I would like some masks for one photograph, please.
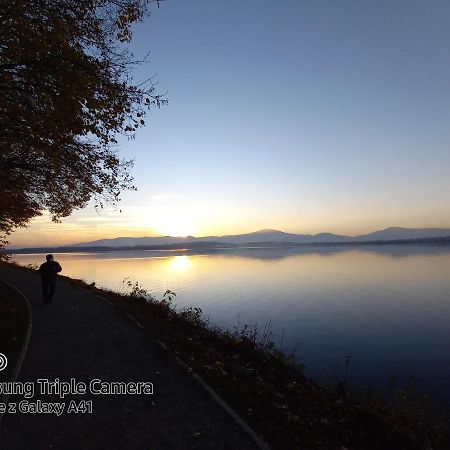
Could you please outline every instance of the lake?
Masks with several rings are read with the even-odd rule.
[[[178,251],[146,251],[98,253],[54,254],[63,267],[63,274],[118,291],[125,291],[124,278],[138,282],[155,296],[160,297],[167,288],[177,293],[175,300],[178,307],[199,306],[212,323],[228,329],[245,324],[257,324],[259,331],[271,325],[273,342],[287,353],[295,352],[295,357],[306,366],[306,373],[322,383],[334,383],[344,377],[347,356],[351,358],[348,367],[351,386],[357,388],[367,383],[378,388],[387,387],[392,376],[398,377],[404,385],[411,377],[420,392],[429,393],[439,406],[450,407],[450,247],[421,245],[375,245],[346,247],[334,246],[260,249],[256,248],[201,254]],[[43,262],[43,254],[14,255],[14,260],[20,264]]]

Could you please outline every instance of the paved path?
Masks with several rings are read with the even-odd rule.
[[[92,379],[97,378],[107,381],[151,381],[154,387],[154,395],[69,396],[63,400],[66,404],[72,399],[93,401],[93,414],[64,414],[59,417],[52,414],[6,414],[0,422],[0,448],[5,449],[168,449],[255,449],[255,444],[209,396],[193,378],[188,374],[142,330],[122,317],[112,306],[91,294],[58,280],[54,302],[44,306],[40,300],[39,275],[7,267],[0,267],[0,278],[19,288],[29,298],[33,312],[33,325],[31,338],[18,381],[35,381],[39,378],[67,380],[71,378],[88,383]],[[37,395],[31,401],[41,400],[47,402],[59,401],[58,397]],[[12,396],[10,402],[19,402],[24,397]]]

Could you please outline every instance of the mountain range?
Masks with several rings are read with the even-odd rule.
[[[74,244],[70,248],[100,248],[105,247],[109,248],[136,247],[167,247],[191,245],[202,246],[215,246],[219,245],[232,246],[258,245],[265,246],[295,244],[325,244],[403,241],[450,237],[450,228],[413,228],[391,227],[386,229],[355,237],[339,235],[328,233],[320,233],[315,235],[286,233],[281,231],[266,229],[251,233],[235,235],[195,237],[194,236],[180,237],[165,236],[161,237],[121,237],[110,239],[104,239]]]

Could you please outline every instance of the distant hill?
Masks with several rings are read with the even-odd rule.
[[[53,246],[34,248],[8,248],[9,253],[57,253],[66,252],[70,253],[83,251],[88,252],[97,252],[129,250],[150,250],[161,251],[185,249],[192,251],[212,252],[249,247],[262,249],[263,248],[289,247],[315,245],[327,246],[332,245],[336,246],[355,245],[414,244],[450,245],[450,229],[434,228],[413,229],[409,228],[392,227],[364,235],[354,237],[337,235],[329,233],[321,233],[314,235],[285,233],[277,230],[261,230],[256,232],[238,235],[195,237],[191,236],[183,237],[121,237],[110,239],[104,239],[59,247]]]
[[[299,244],[306,243],[343,242],[352,238],[325,233],[314,235],[292,234],[276,230],[262,230],[256,232],[238,235],[213,236],[197,237],[190,236],[186,237],[172,237],[168,236],[162,237],[120,237],[112,239],[104,239],[88,242],[75,244],[70,247],[129,247],[154,245],[156,246],[177,244],[181,246],[197,242],[205,242],[222,244],[241,245],[249,244],[288,243]]]
[[[237,235],[194,237],[173,237],[169,236],[159,237],[120,237],[112,239],[104,239],[71,245],[72,248],[97,248],[106,247],[110,248],[135,247],[181,247],[194,244],[198,245],[205,244],[217,245],[221,244],[229,246],[257,245],[297,244],[321,244],[395,241],[434,238],[450,237],[450,228],[445,229],[437,228],[422,228],[418,229],[410,228],[392,227],[364,235],[354,237],[337,235],[329,233],[321,233],[314,235],[285,233],[281,231],[264,229],[256,232]]]
[[[322,233],[317,235],[295,234],[287,233],[276,230],[262,230],[256,232],[238,235],[216,236],[211,236],[198,238],[198,240],[205,241],[210,241],[237,245],[271,243],[280,243],[285,244],[289,243],[298,244],[314,243],[333,242],[342,242],[351,238],[348,237]]]
[[[446,237],[450,236],[450,228],[413,228],[392,227],[364,235],[353,238],[358,241],[378,241],[401,240],[420,239],[429,238]]]
[[[195,242],[198,239],[191,236],[187,237],[177,237],[165,236],[163,237],[121,237],[109,239],[104,239],[71,245],[71,247],[130,247],[152,245],[158,246],[163,245],[178,244],[182,246],[185,243]]]

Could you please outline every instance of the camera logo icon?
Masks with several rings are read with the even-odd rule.
[[[7,367],[8,363],[7,356],[2,353],[0,353],[0,371],[4,370]]]

